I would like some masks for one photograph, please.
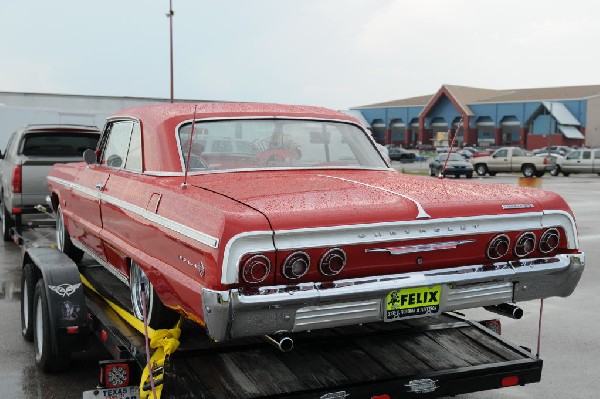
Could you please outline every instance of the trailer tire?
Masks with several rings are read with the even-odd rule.
[[[3,197],[3,193],[1,198],[0,196],[0,204],[2,215],[2,226],[3,240],[6,242],[11,241],[10,230],[12,226],[11,221],[11,217],[4,205],[4,203],[2,199]]]
[[[64,370],[68,367],[70,358],[70,353],[58,354],[54,352],[51,335],[50,318],[44,280],[40,278],[35,287],[33,309],[34,321],[33,325],[34,335],[35,360],[38,367],[45,372],[56,372]]]
[[[132,307],[134,316],[139,320],[143,321],[142,291],[141,286],[143,282],[146,299],[146,314],[148,325],[155,329],[172,328],[179,318],[178,314],[164,305],[158,296],[143,270],[136,262],[132,260],[130,268],[130,286]]]
[[[34,342],[33,315],[34,294],[37,280],[36,282],[35,268],[31,263],[27,263],[23,268],[21,282],[21,291],[22,295],[21,304],[21,317],[22,335],[27,342]]]
[[[60,205],[58,205],[56,212],[56,239],[57,245],[59,250],[64,253],[76,263],[78,263],[82,258],[84,254],[83,251],[73,245],[64,220],[64,216]]]

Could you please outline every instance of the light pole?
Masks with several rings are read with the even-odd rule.
[[[169,18],[170,26],[170,102],[173,103],[174,101],[174,80],[173,75],[174,77],[173,66],[173,19],[174,13],[172,4],[172,0],[169,0],[170,4],[169,8],[169,12],[166,16]]]

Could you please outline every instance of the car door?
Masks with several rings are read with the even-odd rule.
[[[599,173],[600,175],[600,150],[593,150],[593,161],[592,159],[593,164],[593,168],[592,172],[595,173]]]
[[[581,161],[582,151],[580,150],[576,150],[567,155],[561,163],[561,169],[565,172],[569,173],[578,171],[579,165]]]
[[[500,149],[493,154],[490,163],[491,164],[487,166],[490,170],[502,172],[510,171],[510,166],[509,149]]]
[[[583,149],[579,167],[579,171],[582,173],[592,173],[593,169],[593,164],[592,166],[593,159],[592,157],[593,155],[591,150],[584,150]]]

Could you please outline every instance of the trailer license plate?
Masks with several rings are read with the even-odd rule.
[[[386,311],[384,319],[388,322],[399,318],[429,314],[438,312],[442,290],[442,285],[427,287],[420,287],[401,289],[389,292],[386,298]]]
[[[83,399],[139,399],[139,387],[135,386],[125,386],[127,387],[115,388],[100,388],[93,390],[83,392]]]

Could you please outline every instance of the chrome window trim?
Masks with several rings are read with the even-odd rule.
[[[378,171],[392,171],[396,172],[396,170],[392,168],[372,168],[348,166],[344,167],[333,167],[330,166],[326,167],[281,167],[259,168],[246,168],[230,169],[199,171],[188,172],[188,176],[207,175],[213,174],[228,173],[266,171],[286,171],[290,170],[295,171],[324,170],[359,170],[363,171],[367,170]],[[142,174],[146,175],[162,177],[183,177],[185,173],[181,172],[146,171]]]
[[[143,208],[137,206],[95,190],[55,177],[49,176],[47,179],[68,187],[72,189],[77,190],[100,200],[131,212],[149,221],[159,225],[215,249],[219,248],[219,239],[172,220],[148,211]]]

